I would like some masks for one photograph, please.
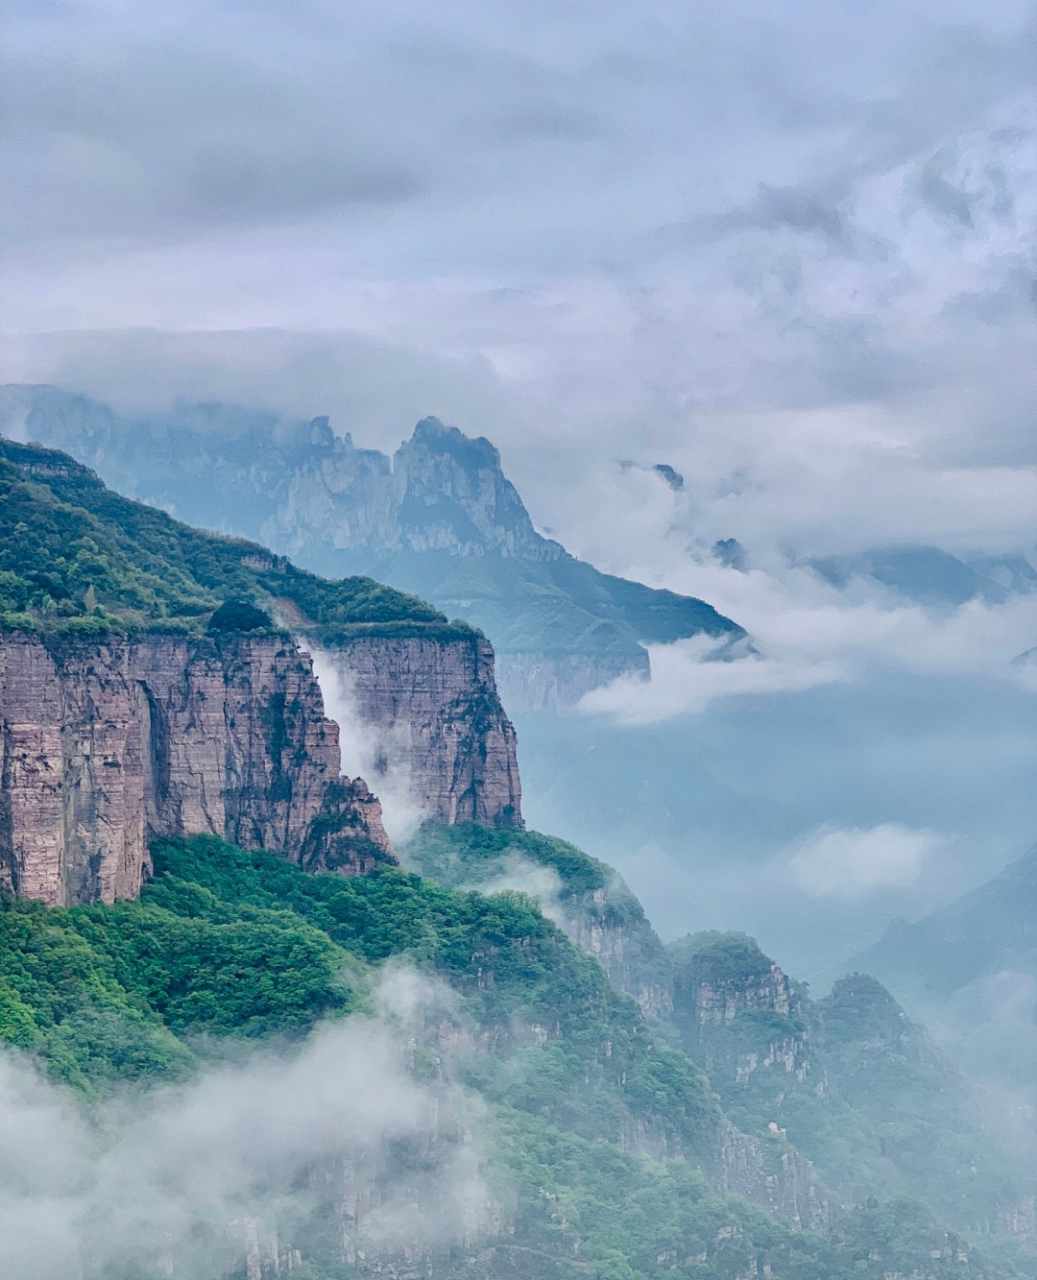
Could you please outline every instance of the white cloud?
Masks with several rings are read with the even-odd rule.
[[[362,777],[381,802],[383,825],[392,843],[403,843],[416,831],[426,815],[412,785],[410,727],[403,721],[387,725],[363,717],[354,689],[355,679],[341,660],[329,652],[310,646],[312,650],[313,671],[320,685],[327,716],[338,724],[342,772],[349,777]]]
[[[712,702],[722,698],[797,691],[843,679],[846,672],[834,661],[787,660],[747,657],[728,662],[714,657],[717,647],[714,641],[698,637],[670,645],[649,646],[652,678],[623,677],[585,694],[580,703],[581,712],[613,714],[623,724],[647,724],[702,710]]]
[[[867,828],[820,828],[804,840],[788,860],[787,869],[792,881],[812,898],[833,898],[852,901],[866,898],[883,890],[908,888],[920,877],[926,860],[947,846],[947,837],[931,830],[914,830],[899,823],[890,822]]]
[[[342,1218],[341,1238],[373,1253],[413,1252],[479,1232],[491,1207],[474,1143],[441,1141],[452,1123],[459,1132],[478,1122],[479,1105],[448,1086],[421,1086],[406,1074],[404,1045],[417,1033],[437,992],[421,979],[402,970],[391,970],[379,995],[384,1020],[353,1019],[320,1029],[306,1044],[282,1054],[260,1051],[234,1065],[209,1069],[187,1084],[156,1089],[140,1096],[124,1090],[91,1111],[78,1107],[19,1057],[0,1053],[0,1273],[23,1280],[62,1280],[82,1273],[83,1259],[99,1270],[189,1274],[201,1280],[215,1280],[243,1262],[250,1232],[268,1267],[277,1250],[291,1246],[322,1195],[336,1199],[335,1178],[343,1179],[337,1198]],[[393,1143],[420,1140],[438,1156],[424,1172],[393,1163]]]

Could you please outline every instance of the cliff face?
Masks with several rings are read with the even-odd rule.
[[[824,1074],[811,1066],[800,997],[782,970],[747,940],[715,944],[698,954],[678,959],[674,970],[674,1009],[687,1047],[721,1091],[726,1086],[745,1086],[757,1071],[773,1080],[776,1093],[787,1087],[780,1077],[793,1077],[801,1084],[809,1079],[820,1097],[826,1089]]]
[[[381,824],[379,804],[362,781],[339,778],[338,726],[326,717],[309,656],[277,636],[183,637],[156,635],[107,642],[67,641],[47,648],[38,638],[14,634],[0,640],[0,882],[22,895],[57,904],[135,897],[148,872],[147,843],[153,836],[213,832],[245,847],[279,848],[306,867],[358,871],[394,858]]]
[[[828,1194],[819,1180],[814,1166],[789,1143],[783,1131],[773,1132],[764,1139],[743,1133],[725,1121],[714,1165],[706,1171],[713,1186],[722,1193],[741,1195],[762,1205],[776,1218],[796,1228],[822,1232],[830,1226],[832,1207]]]
[[[434,641],[418,636],[362,636],[340,643],[327,653],[360,720],[385,747],[370,782],[377,787],[378,770],[391,768],[408,779],[410,793],[427,818],[443,824],[474,822],[489,826],[521,827],[521,795],[514,728],[505,714],[495,687],[493,647],[482,636],[471,635],[448,641]]]
[[[618,876],[613,882],[602,887],[566,898],[561,903],[560,927],[584,950],[595,957],[605,970],[614,986],[634,997],[647,1018],[672,1014],[673,1007],[671,974],[664,947],[645,917],[641,905]]]

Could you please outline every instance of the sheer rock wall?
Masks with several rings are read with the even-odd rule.
[[[147,844],[153,836],[212,832],[247,847],[278,848],[307,867],[359,871],[394,857],[381,824],[380,806],[361,779],[341,779],[338,728],[326,715],[309,656],[278,636],[189,637],[153,634],[107,641],[69,641],[48,645],[30,635],[9,634],[0,639],[0,882],[21,895],[60,904],[136,897],[149,870]]]
[[[363,636],[338,644],[327,653],[361,722],[384,748],[383,767],[407,777],[412,797],[427,818],[445,824],[472,821],[491,826],[521,826],[521,793],[514,728],[507,718],[495,687],[493,646],[480,635],[442,641],[415,636]],[[369,781],[378,788],[377,767]]]

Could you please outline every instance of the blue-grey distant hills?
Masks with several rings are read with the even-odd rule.
[[[0,394],[0,432],[66,450],[121,491],[164,508],[189,523],[255,538],[326,576],[364,573],[427,599],[452,616],[462,617],[484,630],[498,651],[498,682],[509,710],[561,707],[622,673],[649,674],[647,645],[704,634],[732,647],[746,639],[744,629],[700,600],[604,574],[537,532],[515,487],[502,472],[497,448],[427,417],[392,456],[355,446],[349,434],[336,437],[327,418],[296,422],[271,413],[221,404],[185,405],[151,417],[127,417],[89,398],[47,386],[7,386]],[[660,484],[674,483],[660,472]]]
[[[1037,844],[993,879],[918,922],[894,921],[876,944],[855,959],[852,965],[877,976],[916,1011],[923,1012],[956,1043],[960,1055],[978,1077],[1030,1093],[1028,1125],[1032,1128],[1037,1110],[1037,994]]]
[[[1002,603],[1014,594],[1037,590],[1037,569],[1021,554],[971,556],[963,559],[931,545],[874,549],[855,556],[828,556],[809,561],[811,567],[834,586],[844,588],[854,579],[864,578],[873,580],[897,595],[927,607],[953,608],[977,598],[992,604]]]
[[[990,881],[916,923],[894,921],[880,940],[855,962],[901,991],[935,1001],[945,1001],[971,984],[1007,971],[1029,975],[1037,984],[1037,844]]]

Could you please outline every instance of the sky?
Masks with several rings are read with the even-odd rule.
[[[831,723],[858,722],[873,688],[890,713],[869,749],[896,741],[897,681],[927,682],[932,705],[956,705],[955,732],[931,750],[919,787],[932,802],[917,812],[876,782],[880,804],[830,804],[831,782],[778,842],[785,883],[813,900],[876,900],[870,926],[905,902],[880,894],[927,883],[916,911],[967,883],[969,875],[926,875],[946,850],[978,842],[974,879],[1019,850],[1028,820],[1015,802],[1028,759],[1015,723],[998,736],[1001,696],[1033,700],[1037,675],[1010,660],[1037,644],[1037,595],[937,611],[895,600],[871,583],[835,590],[805,567],[810,557],[931,543],[959,555],[1037,553],[1037,263],[1037,9],[1016,0],[787,0],[498,3],[148,3],[12,0],[4,16],[2,377],[55,383],[133,409],[215,397],[301,415],[324,413],[359,443],[391,450],[428,413],[494,440],[538,525],[602,568],[704,597],[752,632],[760,658],[721,665],[689,646],[653,653],[653,684],[624,683],[593,696],[584,710],[614,725],[697,724],[716,705],[801,707],[821,689],[853,691]],[[1007,788],[1015,825],[999,826],[978,798],[970,817],[953,804],[979,753]],[[709,548],[730,537],[746,548],[743,570],[718,563]],[[675,494],[649,469],[670,463],[686,480]],[[848,758],[839,796],[859,785],[860,753]]]
[[[3,372],[9,380],[56,380],[127,405],[214,394],[296,412],[324,412],[368,443],[390,447],[428,411],[494,438],[536,517],[579,550],[620,559],[637,527],[602,513],[602,474],[620,458],[670,461],[686,474],[699,507],[698,535],[827,551],[898,540],[939,542],[951,549],[1031,544],[1035,471],[1034,228],[1037,217],[1037,19],[1030,3],[920,2],[677,4],[417,4],[16,3],[5,18]]]

